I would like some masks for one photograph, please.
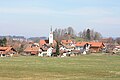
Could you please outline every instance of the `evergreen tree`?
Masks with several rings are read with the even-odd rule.
[[[57,40],[56,52],[57,55],[59,55],[59,42]]]
[[[6,38],[2,38],[4,39],[0,39],[0,46],[6,46],[7,40]]]
[[[86,40],[89,41],[91,40],[90,31],[90,29],[87,29],[86,36]]]

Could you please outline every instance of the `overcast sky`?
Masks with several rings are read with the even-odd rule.
[[[0,0],[0,35],[18,35],[28,37],[45,36],[47,37],[51,26],[52,24],[53,30],[56,28],[66,28],[70,26],[74,28],[76,32],[78,32],[88,28],[93,29],[96,31],[100,32],[104,37],[111,37],[109,36],[116,37],[120,36],[120,0]]]

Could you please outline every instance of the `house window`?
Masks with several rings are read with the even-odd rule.
[[[2,54],[2,56],[5,56],[5,54]]]

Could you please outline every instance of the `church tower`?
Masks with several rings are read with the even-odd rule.
[[[52,26],[49,34],[49,44],[53,44],[53,37]]]

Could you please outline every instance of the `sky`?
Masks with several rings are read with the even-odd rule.
[[[48,37],[48,35],[50,31],[50,27],[52,26],[53,30],[57,28],[62,28],[73,27],[73,28],[76,32],[77,33],[84,30],[85,29],[89,28],[101,33],[103,37],[120,37],[120,0],[0,0],[0,35],[15,35],[29,37],[37,37],[44,36]]]

